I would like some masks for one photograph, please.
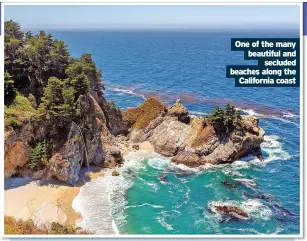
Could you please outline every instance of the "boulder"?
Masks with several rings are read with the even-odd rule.
[[[245,219],[249,218],[249,216],[246,212],[239,208],[231,205],[214,205],[213,209],[214,209],[215,212],[219,214],[224,215],[230,216],[234,218]]]
[[[154,147],[155,151],[165,156],[176,156],[177,152],[184,149],[188,143],[191,132],[191,127],[173,118],[165,117],[164,121],[153,130],[148,140]]]
[[[19,140],[16,141],[11,143],[6,142],[5,145],[5,149],[4,170],[4,178],[6,179],[10,177],[14,174],[15,174],[16,168],[21,167],[22,167],[26,164],[28,160],[29,148],[27,142]]]
[[[188,166],[195,166],[199,165],[200,158],[196,153],[184,151],[180,151],[178,154],[171,159],[174,163],[187,165]]]
[[[119,176],[121,174],[116,170],[115,170],[112,172],[112,176]]]
[[[189,121],[189,113],[188,111],[183,104],[182,104],[180,99],[177,99],[175,104],[167,109],[167,114],[165,115],[173,117],[177,117],[179,121],[186,123],[190,122]]]

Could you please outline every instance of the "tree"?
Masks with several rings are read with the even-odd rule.
[[[22,32],[19,24],[11,20],[7,21],[5,21],[4,26],[5,42],[9,42],[10,39],[16,39],[21,41],[24,35],[23,32]]]
[[[225,108],[226,109],[222,109],[218,105],[215,110],[213,110],[212,114],[209,118],[210,122],[213,126],[218,134],[227,135],[228,135],[236,128],[240,126],[241,118],[241,114],[239,110],[236,111],[235,108],[228,103]]]
[[[11,75],[7,72],[5,72],[4,79],[4,96],[5,102],[6,104],[11,103],[14,99],[16,95],[16,90],[14,84],[14,80],[13,80]]]
[[[70,86],[69,82],[61,80],[55,77],[50,77],[47,85],[44,89],[43,95],[40,108],[40,112],[45,116],[53,118],[61,116],[70,119],[75,118],[76,114],[75,89],[71,86]]]
[[[49,79],[48,84],[44,89],[42,100],[42,106],[44,111],[51,116],[57,116],[59,113],[59,108],[64,102],[64,100],[62,94],[63,82],[57,78],[56,77],[52,77],[50,78]]]

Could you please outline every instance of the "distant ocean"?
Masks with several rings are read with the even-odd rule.
[[[300,202],[300,88],[234,88],[234,80],[226,78],[225,68],[226,64],[245,64],[256,63],[244,61],[243,53],[230,51],[230,38],[235,37],[299,37],[298,32],[278,32],[218,32],[210,33],[206,32],[110,31],[52,31],[53,36],[66,42],[71,53],[76,57],[85,52],[91,53],[99,68],[103,70],[103,77],[106,90],[105,95],[107,99],[113,101],[123,109],[141,104],[147,96],[157,96],[167,104],[173,104],[179,97],[193,115],[208,115],[216,105],[223,105],[229,102],[241,109],[243,114],[260,117],[260,126],[266,130],[265,141],[262,145],[265,161],[262,163],[254,158],[246,158],[231,164],[207,168],[202,171],[191,169],[191,175],[185,176],[180,173],[184,166],[174,166],[168,159],[157,154],[142,152],[129,155],[120,177],[100,178],[82,187],[87,192],[81,192],[77,198],[78,203],[87,202],[87,204],[75,207],[84,217],[83,226],[98,233],[104,233],[104,216],[111,214],[114,229],[121,234],[299,234]],[[210,207],[217,203],[229,203],[239,206],[249,214],[252,219],[242,221],[224,220],[210,211]],[[221,181],[225,179],[238,184],[236,189],[230,189],[222,185]],[[110,200],[111,213],[106,214],[106,209],[102,207],[101,199]],[[168,183],[161,182],[158,177],[168,168],[173,171],[167,174]],[[124,173],[128,168],[138,176],[134,179]],[[266,198],[260,199],[256,196],[265,194]]]

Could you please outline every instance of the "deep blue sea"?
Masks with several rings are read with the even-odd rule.
[[[53,36],[66,42],[72,55],[76,57],[86,52],[91,53],[97,65],[103,72],[103,78],[106,90],[105,95],[108,100],[112,100],[122,109],[139,105],[149,96],[156,96],[167,104],[172,104],[179,97],[193,115],[209,114],[217,104],[223,105],[229,102],[236,106],[246,115],[253,115],[260,118],[260,125],[266,132],[265,141],[262,146],[265,161],[262,163],[254,158],[246,158],[231,164],[195,170],[171,164],[168,159],[153,153],[143,152],[130,153],[119,177],[102,177],[82,187],[92,199],[82,196],[84,192],[80,192],[77,200],[90,203],[77,208],[84,217],[83,226],[98,233],[103,233],[106,220],[102,219],[106,212],[99,200],[107,196],[110,203],[113,225],[120,234],[299,234],[300,228],[300,88],[235,88],[233,79],[226,79],[226,64],[251,64],[243,59],[243,52],[230,52],[230,41],[232,37],[298,37],[298,32],[255,31],[251,32],[228,32],[124,31],[52,31]],[[247,220],[228,220],[215,214],[210,207],[217,203],[231,203],[245,210],[251,218]],[[223,178],[238,185],[235,189],[230,189],[221,184]],[[168,183],[161,182],[159,176],[167,171]],[[137,175],[133,178],[124,171],[127,167]],[[181,175],[181,168],[191,171],[188,176]],[[259,198],[262,194],[267,198]]]

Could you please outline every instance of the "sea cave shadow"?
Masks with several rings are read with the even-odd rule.
[[[40,180],[34,179],[30,177],[12,177],[8,179],[4,180],[4,189],[5,191],[27,185],[31,182],[35,182],[38,186],[50,186],[55,188],[64,187],[62,186],[73,187],[80,187],[84,185],[86,183],[92,180],[93,178],[94,177],[102,175],[101,172],[103,169],[102,167],[92,166],[88,168],[86,167],[82,167],[79,174],[79,180],[74,184],[70,184],[56,180],[52,179],[53,180]]]
[[[8,190],[20,187],[25,185],[31,182],[33,180],[30,178],[26,178],[28,177],[23,178],[21,177],[17,177],[15,178],[11,178],[4,180],[4,189],[5,191]]]

